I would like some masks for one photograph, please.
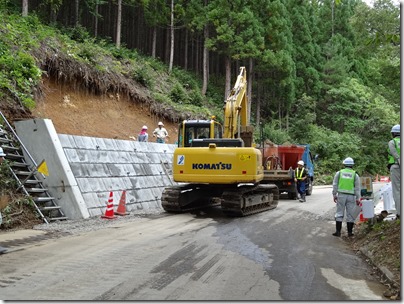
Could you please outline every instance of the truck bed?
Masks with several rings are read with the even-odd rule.
[[[290,180],[292,177],[292,172],[289,170],[264,170],[264,180],[266,181],[285,180]]]

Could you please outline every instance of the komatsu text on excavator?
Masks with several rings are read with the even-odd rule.
[[[233,216],[244,216],[276,208],[279,200],[279,190],[275,184],[260,184],[264,177],[261,152],[253,146],[253,127],[248,124],[247,101],[247,85],[245,68],[241,67],[236,83],[225,103],[224,110],[224,122],[223,126],[215,120],[186,120],[181,123],[179,129],[178,148],[174,150],[173,169],[173,178],[179,185],[168,187],[163,191],[161,200],[163,209],[168,212],[182,212],[220,204],[224,213]]]

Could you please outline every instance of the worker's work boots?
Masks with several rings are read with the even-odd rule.
[[[350,237],[354,235],[353,233],[353,229],[354,223],[352,222],[347,222],[348,237]]]
[[[301,202],[306,202],[305,196],[307,196],[305,194],[301,194],[301,198],[298,200]]]
[[[336,232],[331,235],[335,236],[340,237],[341,235],[342,222],[336,221]]]

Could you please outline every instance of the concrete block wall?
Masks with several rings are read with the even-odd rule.
[[[105,213],[106,206],[111,190],[113,194],[113,199],[115,207],[119,204],[123,191],[126,190],[126,211],[161,209],[161,193],[166,186],[172,185],[171,174],[172,159],[175,145],[159,144],[152,142],[145,143],[141,142],[58,134],[61,144],[85,202],[90,216],[97,216]]]
[[[165,187],[176,183],[171,180],[171,173],[173,152],[176,146],[171,144],[159,144],[152,142],[144,143],[133,141],[69,135],[65,134],[57,134],[50,119],[33,119],[16,123],[16,132],[34,159],[39,164],[44,158],[47,163],[49,174],[43,181],[49,192],[70,219],[86,218],[105,214],[107,203],[111,191],[113,195],[114,210],[116,210],[122,196],[123,191],[126,191],[126,208],[128,212],[141,210],[145,212],[161,209],[161,193]]]

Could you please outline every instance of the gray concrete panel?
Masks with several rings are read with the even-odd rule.
[[[108,200],[110,191],[112,190],[115,208],[119,203],[123,190],[127,191],[126,198],[127,210],[150,210],[154,208],[161,208],[160,196],[164,188],[173,184],[165,170],[171,170],[173,153],[177,145],[159,144],[152,142],[143,143],[131,140],[120,140],[59,134],[61,150],[68,165],[67,171],[73,176],[75,190],[71,193],[77,193],[78,198],[72,197],[70,204],[81,204],[85,206],[88,216],[99,216],[104,214]],[[59,191],[55,185],[54,191]],[[166,167],[162,162],[168,163]]]
[[[105,138],[104,137],[103,142],[104,140],[105,150],[111,151],[115,151],[119,150],[116,144],[116,140],[112,139]]]
[[[75,143],[75,148],[80,149],[96,149],[97,144],[95,138],[93,137],[78,136],[74,136],[73,138]]]
[[[119,151],[129,152],[133,152],[134,151],[134,147],[131,143],[131,141],[127,140],[116,140],[115,142],[116,146]]]
[[[16,131],[19,137],[37,164],[45,159],[48,169],[50,175],[43,180],[43,185],[48,189],[51,196],[57,198],[57,203],[61,206],[63,211],[66,216],[73,219],[80,218],[88,218],[89,214],[86,207],[67,159],[58,136],[50,119],[31,119],[29,120],[15,122]],[[29,163],[31,163],[29,156],[24,151],[25,160]],[[36,176],[41,179],[40,173]]]
[[[134,153],[129,153],[130,160],[128,160],[132,163],[137,163],[135,164],[142,163],[147,163],[149,162],[149,158],[147,157],[147,153],[143,152],[132,152]]]
[[[91,180],[90,182],[88,178],[77,178],[77,183],[82,194],[90,192],[94,191],[93,190],[91,184]]]
[[[117,164],[111,163],[106,165],[110,173],[110,176],[119,177],[123,177],[128,175],[128,171],[130,176],[130,170],[129,172],[126,164]]]
[[[76,148],[76,145],[73,136],[65,134],[58,134],[60,142],[61,142],[62,147],[69,148]]]

